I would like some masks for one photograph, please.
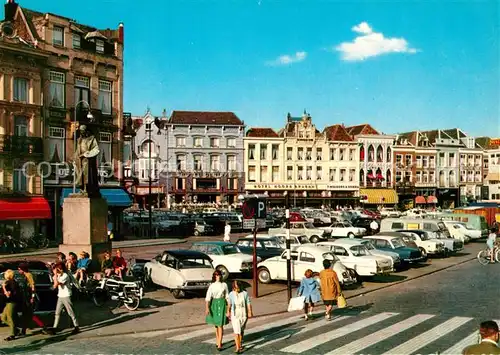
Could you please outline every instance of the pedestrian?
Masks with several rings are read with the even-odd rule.
[[[4,272],[4,279],[5,281],[2,286],[4,295],[6,298],[5,305],[1,317],[2,322],[9,327],[10,335],[3,340],[7,341],[11,341],[15,339],[17,334],[17,330],[16,326],[18,322],[17,317],[17,310],[19,303],[20,305],[21,297],[19,286],[14,277],[14,271],[9,269]]]
[[[127,267],[127,263],[125,259],[122,255],[122,253],[120,249],[118,249],[117,248],[115,257],[113,259],[113,266],[115,274],[122,280],[126,272]]]
[[[102,261],[101,268],[101,272],[103,272],[105,277],[110,277],[113,273],[114,269],[113,268],[113,262],[111,259],[111,257],[110,252],[106,251],[104,254],[104,260]]]
[[[34,278],[31,272],[29,272],[28,264],[22,262],[18,267],[18,273],[22,276],[20,284],[20,288],[23,292],[23,301],[21,305],[22,321],[21,335],[26,335],[26,331],[30,326],[31,320],[38,326],[46,333],[46,328],[44,323],[38,316],[34,314],[34,310],[36,294],[36,288]]]
[[[306,322],[312,316],[314,308],[314,304],[321,300],[321,295],[320,295],[318,282],[313,278],[313,272],[311,269],[307,269],[298,289],[298,296],[302,296],[305,297],[304,302],[304,306],[305,318]]]
[[[252,309],[250,299],[248,293],[241,289],[241,283],[235,279],[232,284],[232,290],[229,294],[227,315],[231,321],[235,338],[235,347],[236,345],[235,353],[241,353],[243,350],[243,338],[248,318],[253,317]]]
[[[480,333],[481,341],[479,344],[471,345],[467,347],[462,351],[462,355],[474,355],[489,354],[496,355],[500,354],[500,349],[497,344],[499,340],[499,329],[498,324],[494,321],[490,320],[481,323],[479,333]]]
[[[222,351],[223,331],[223,327],[228,323],[226,313],[227,309],[228,289],[227,284],[221,281],[222,277],[220,271],[216,270],[213,274],[212,278],[212,282],[207,291],[205,300],[206,302],[206,320],[207,324],[214,325],[216,334],[216,346],[219,351]]]
[[[78,285],[83,286],[84,282],[86,281],[87,275],[87,270],[91,263],[90,256],[87,252],[83,251],[81,251],[78,258],[77,263],[76,282],[77,280]]]
[[[332,309],[335,304],[337,299],[341,294],[341,290],[339,281],[336,272],[331,268],[332,264],[330,260],[325,259],[323,262],[324,271],[323,269],[320,273],[320,283],[321,295],[326,308],[325,317],[327,320],[331,320],[331,315]]]
[[[230,239],[231,227],[228,221],[227,220],[225,225],[224,232],[224,239],[222,239],[226,242],[230,242]]]
[[[493,263],[494,263],[494,257],[495,255],[494,250],[495,246],[496,238],[497,237],[495,231],[492,229],[491,229],[486,242],[490,257],[490,262]]]
[[[58,263],[55,267],[54,288],[58,290],[58,298],[56,308],[53,328],[49,332],[50,334],[54,334],[58,331],[58,327],[62,310],[65,309],[67,313],[70,317],[73,323],[74,328],[73,329],[72,334],[77,334],[79,331],[79,327],[77,319],[74,311],[73,306],[71,299],[71,282],[70,278],[67,273],[66,269],[63,263]]]
[[[372,232],[372,235],[376,234],[379,228],[379,226],[376,220],[374,218],[370,224],[370,228]]]
[[[65,264],[67,270],[73,275],[75,275],[78,269],[77,266],[77,256],[74,252],[70,252],[68,255],[68,258]]]

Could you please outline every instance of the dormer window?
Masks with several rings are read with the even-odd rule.
[[[97,39],[96,42],[96,52],[99,53],[104,53],[104,41],[102,40]]]
[[[72,34],[72,43],[73,49],[80,49],[81,47],[81,36],[78,34]]]
[[[64,28],[62,27],[55,26],[53,27],[52,36],[52,44],[56,46],[64,46]]]

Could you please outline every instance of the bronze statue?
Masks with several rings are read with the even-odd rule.
[[[98,178],[97,157],[100,152],[97,140],[87,129],[86,125],[79,126],[80,136],[77,141],[77,147],[74,155],[75,165],[75,173],[76,185],[80,187],[82,193],[90,197],[100,197]]]

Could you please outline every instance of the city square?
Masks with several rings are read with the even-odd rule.
[[[443,5],[436,3],[317,2],[281,4],[264,0],[245,2],[89,2],[78,6],[37,0],[6,0],[0,15],[0,259],[1,304],[0,352],[7,354],[169,354],[243,353],[254,354],[500,354],[496,286],[500,256],[500,156],[499,57],[497,1]],[[459,18],[469,21],[470,34],[454,20]]]

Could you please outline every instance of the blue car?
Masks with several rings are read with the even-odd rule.
[[[397,253],[400,257],[402,266],[406,266],[412,263],[425,262],[426,258],[421,252],[418,248],[408,247],[405,243],[400,237],[377,235],[365,237],[363,238],[370,240],[377,250],[389,251]]]

